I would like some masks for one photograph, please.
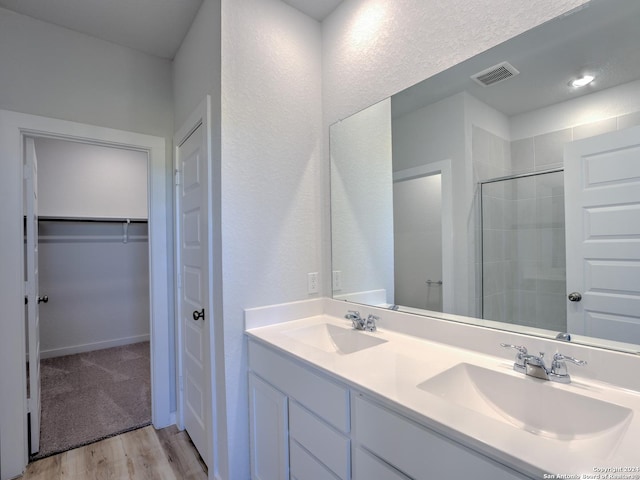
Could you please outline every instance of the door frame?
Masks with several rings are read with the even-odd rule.
[[[0,266],[0,304],[2,308],[0,344],[0,405],[0,458],[2,466],[0,479],[11,478],[22,473],[28,461],[25,354],[23,211],[23,137],[48,137],[137,150],[148,152],[148,198],[149,246],[152,422],[157,429],[176,422],[171,410],[170,321],[170,292],[172,288],[169,268],[171,264],[167,232],[171,231],[168,194],[165,138],[3,110],[0,110],[0,159],[4,171],[0,178],[0,192],[4,192],[0,204],[0,217],[3,227],[0,231]]]
[[[442,306],[443,312],[450,313],[454,311],[455,299],[454,276],[454,252],[453,247],[454,243],[453,216],[453,188],[451,159],[447,159],[393,172],[393,183],[437,174],[441,174],[442,248]]]
[[[209,395],[211,408],[207,430],[210,465],[208,465],[209,479],[223,478],[220,473],[226,470],[226,453],[223,439],[226,435],[226,423],[221,420],[224,416],[224,370],[222,340],[222,319],[223,311],[222,307],[221,186],[221,163],[219,154],[215,155],[212,133],[212,119],[211,96],[207,95],[176,132],[173,139],[174,211],[174,270],[176,277],[176,287],[174,291],[176,342],[176,353],[177,401],[176,424],[182,431],[184,427],[184,400],[182,384],[184,350],[182,346],[183,332],[181,317],[181,289],[178,288],[180,271],[180,213],[178,176],[179,147],[198,127],[202,125],[206,149],[204,156],[207,163],[207,211],[208,261],[207,270],[209,286],[207,296],[209,311],[207,316],[209,337],[205,340],[209,350],[210,363],[208,369],[210,391]]]

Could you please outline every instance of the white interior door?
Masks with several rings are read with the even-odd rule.
[[[581,334],[636,344],[640,343],[640,126],[574,142],[565,148],[565,196],[568,332]]]
[[[200,124],[177,149],[177,163],[178,177],[177,196],[178,200],[179,262],[178,296],[182,343],[182,375],[180,383],[182,389],[184,426],[205,462],[210,465],[209,427],[211,413],[209,331],[211,324],[208,300],[208,248],[207,199],[208,191],[206,150],[204,128]]]
[[[38,285],[38,206],[37,183],[37,162],[34,139],[25,137],[25,152],[24,167],[26,210],[26,259],[27,263],[26,280],[27,304],[27,330],[28,346],[29,384],[28,409],[30,416],[30,453],[33,454],[39,451],[40,425],[41,406],[40,401],[40,350],[39,327],[39,304],[40,300]]]

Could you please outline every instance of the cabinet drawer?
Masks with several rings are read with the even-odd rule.
[[[290,438],[296,441],[324,465],[340,478],[346,480],[350,477],[350,440],[302,407],[294,402],[289,403],[289,429]]]
[[[348,433],[350,429],[349,402],[349,390],[344,386],[338,384],[324,376],[315,372],[311,369],[299,364],[268,348],[253,341],[249,341],[249,365],[251,370],[316,414],[343,433]]]
[[[338,480],[339,477],[335,475],[310,454],[295,441],[291,441],[290,452],[290,470],[292,478],[299,480]]]
[[[373,479],[380,480],[411,480],[395,470],[384,462],[368,452],[361,448],[357,448],[355,452],[354,463],[354,480],[369,480]]]
[[[369,450],[410,477],[418,480],[440,478],[490,478],[494,480],[509,480],[526,478],[509,468],[460,445],[398,414],[358,396],[355,400],[354,431],[357,441]]]

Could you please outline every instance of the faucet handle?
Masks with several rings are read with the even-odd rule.
[[[552,366],[556,364],[560,365],[565,362],[563,361],[565,360],[570,361],[570,362],[580,366],[584,366],[587,365],[587,362],[583,360],[580,360],[570,356],[564,355],[560,353],[556,353],[553,358],[553,362]],[[566,369],[566,364],[565,367]]]
[[[556,353],[554,356],[554,360],[559,360],[557,361],[563,360],[567,360],[577,365],[582,366],[587,365],[587,362],[583,360],[580,360],[570,356],[564,355],[560,353]]]
[[[365,327],[366,330],[370,332],[376,331],[377,327],[376,326],[376,322],[380,319],[377,315],[369,314],[366,320]]]
[[[359,311],[352,310],[348,310],[347,314],[345,314],[345,318],[351,320],[361,319],[360,315]]]
[[[505,348],[512,348],[518,351],[520,356],[521,353],[523,355],[528,353],[527,347],[510,344],[502,343],[500,345]]]
[[[512,348],[517,350],[516,358],[513,367],[514,371],[522,373],[526,372],[525,358],[528,354],[527,347],[510,344],[502,343],[500,345],[505,348]]]
[[[359,311],[351,310],[350,309],[346,315],[345,313],[345,318],[351,321],[354,329],[362,330],[364,327],[365,320],[361,317]]]
[[[560,353],[555,353],[553,359],[553,361],[551,366],[550,379],[563,383],[570,383],[570,376],[568,372],[565,360],[580,366],[583,366],[587,364],[587,362],[583,360],[579,360],[573,357],[567,356]]]

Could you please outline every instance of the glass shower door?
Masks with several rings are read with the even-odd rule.
[[[565,290],[566,278],[565,255],[564,188],[564,173],[560,170],[500,178],[480,183],[481,205],[481,300],[483,318],[504,322],[559,331],[566,331],[566,307]]]

